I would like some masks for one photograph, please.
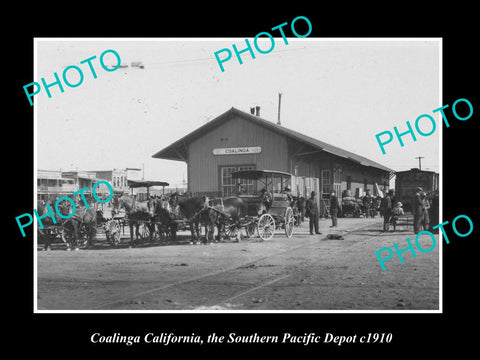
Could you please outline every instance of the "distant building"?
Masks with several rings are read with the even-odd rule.
[[[106,181],[110,183],[114,191],[114,195],[120,196],[125,193],[129,193],[128,180],[141,180],[141,169],[135,168],[126,168],[124,169],[102,170],[79,170],[71,171],[37,170],[37,200],[54,201],[58,198],[64,196],[68,196],[72,197],[72,194],[80,189],[87,188],[83,193],[89,201],[93,200],[92,192],[91,190],[95,183],[102,181]],[[94,191],[99,197],[108,196],[110,191],[107,186],[103,184],[99,184]],[[81,200],[80,195],[76,195],[77,200]]]
[[[128,180],[140,180],[142,176],[141,169],[136,168],[132,168],[118,169],[114,168],[113,170],[103,170],[91,171],[91,173],[94,173],[97,178],[106,180],[111,184],[115,194],[119,195],[129,193]]]
[[[62,173],[62,177],[72,179],[74,182],[77,189],[78,190],[85,188],[87,188],[83,193],[87,200],[93,200],[92,189],[95,183],[103,180],[108,182],[108,179],[98,178],[95,171],[66,171]],[[109,195],[109,190],[107,186],[102,184],[98,186],[95,190],[96,194],[100,197]],[[80,194],[75,196],[80,200]],[[69,194],[71,197],[72,193]]]
[[[47,201],[54,200],[59,197],[72,195],[71,194],[78,190],[77,184],[75,183],[74,179],[63,177],[61,171],[51,170],[37,170],[37,199]]]

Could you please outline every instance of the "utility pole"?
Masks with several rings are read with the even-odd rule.
[[[280,116],[281,103],[281,99],[282,93],[277,94],[279,95],[278,108],[278,118],[277,125],[281,125]]]
[[[414,157],[419,160],[419,170],[421,170],[421,159],[425,157],[417,156],[419,157]]]

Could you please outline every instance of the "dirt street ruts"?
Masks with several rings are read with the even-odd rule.
[[[386,271],[382,271],[374,252],[379,248],[405,242],[405,237],[413,235],[412,227],[398,226],[396,232],[382,233],[382,219],[347,218],[339,220],[339,227],[333,230],[329,228],[330,220],[320,220],[321,235],[308,236],[308,222],[297,228],[291,240],[280,231],[269,241],[262,242],[259,238],[245,239],[240,242],[224,242],[207,245],[188,245],[186,236],[174,244],[155,244],[134,248],[108,246],[99,239],[94,249],[71,252],[63,251],[59,245],[50,252],[38,251],[38,285],[37,304],[38,310],[187,310],[251,311],[286,310],[439,310],[439,247],[429,253],[421,253],[416,258],[404,252],[405,263],[401,264],[398,258],[390,260]],[[326,239],[328,234],[341,234],[344,240]]]

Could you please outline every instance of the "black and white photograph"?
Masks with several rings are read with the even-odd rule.
[[[262,36],[253,41],[245,39],[37,39],[36,44],[37,77],[42,79],[33,100],[36,106],[36,201],[43,228],[37,231],[36,311],[173,311],[202,312],[403,311],[441,311],[440,284],[441,274],[438,232],[431,228],[439,223],[441,130],[436,130],[441,104],[441,39],[331,39]]]

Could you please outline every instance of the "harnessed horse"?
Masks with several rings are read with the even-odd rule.
[[[194,243],[195,241],[200,239],[200,235],[199,224],[200,223],[199,216],[208,206],[208,197],[204,196],[195,196],[191,197],[181,196],[176,192],[171,194],[168,201],[169,205],[174,212],[178,210],[187,220],[189,222],[191,233],[191,239],[190,243]]]
[[[154,220],[155,224],[158,228],[158,230],[161,239],[168,237],[174,240],[176,239],[177,225],[174,219],[175,216],[170,207],[168,199],[162,198],[152,198],[147,201],[147,205],[149,210],[150,217]]]
[[[136,200],[136,198],[130,195],[124,194],[118,199],[118,209],[123,207],[126,211],[128,218],[128,222],[130,230],[130,247],[134,246],[138,243],[140,221],[151,221],[151,211],[148,205],[148,201],[141,202]],[[150,240],[152,239],[153,231],[153,224],[146,223],[150,231]],[[134,242],[133,234],[133,227],[135,224],[135,232],[136,238]]]

